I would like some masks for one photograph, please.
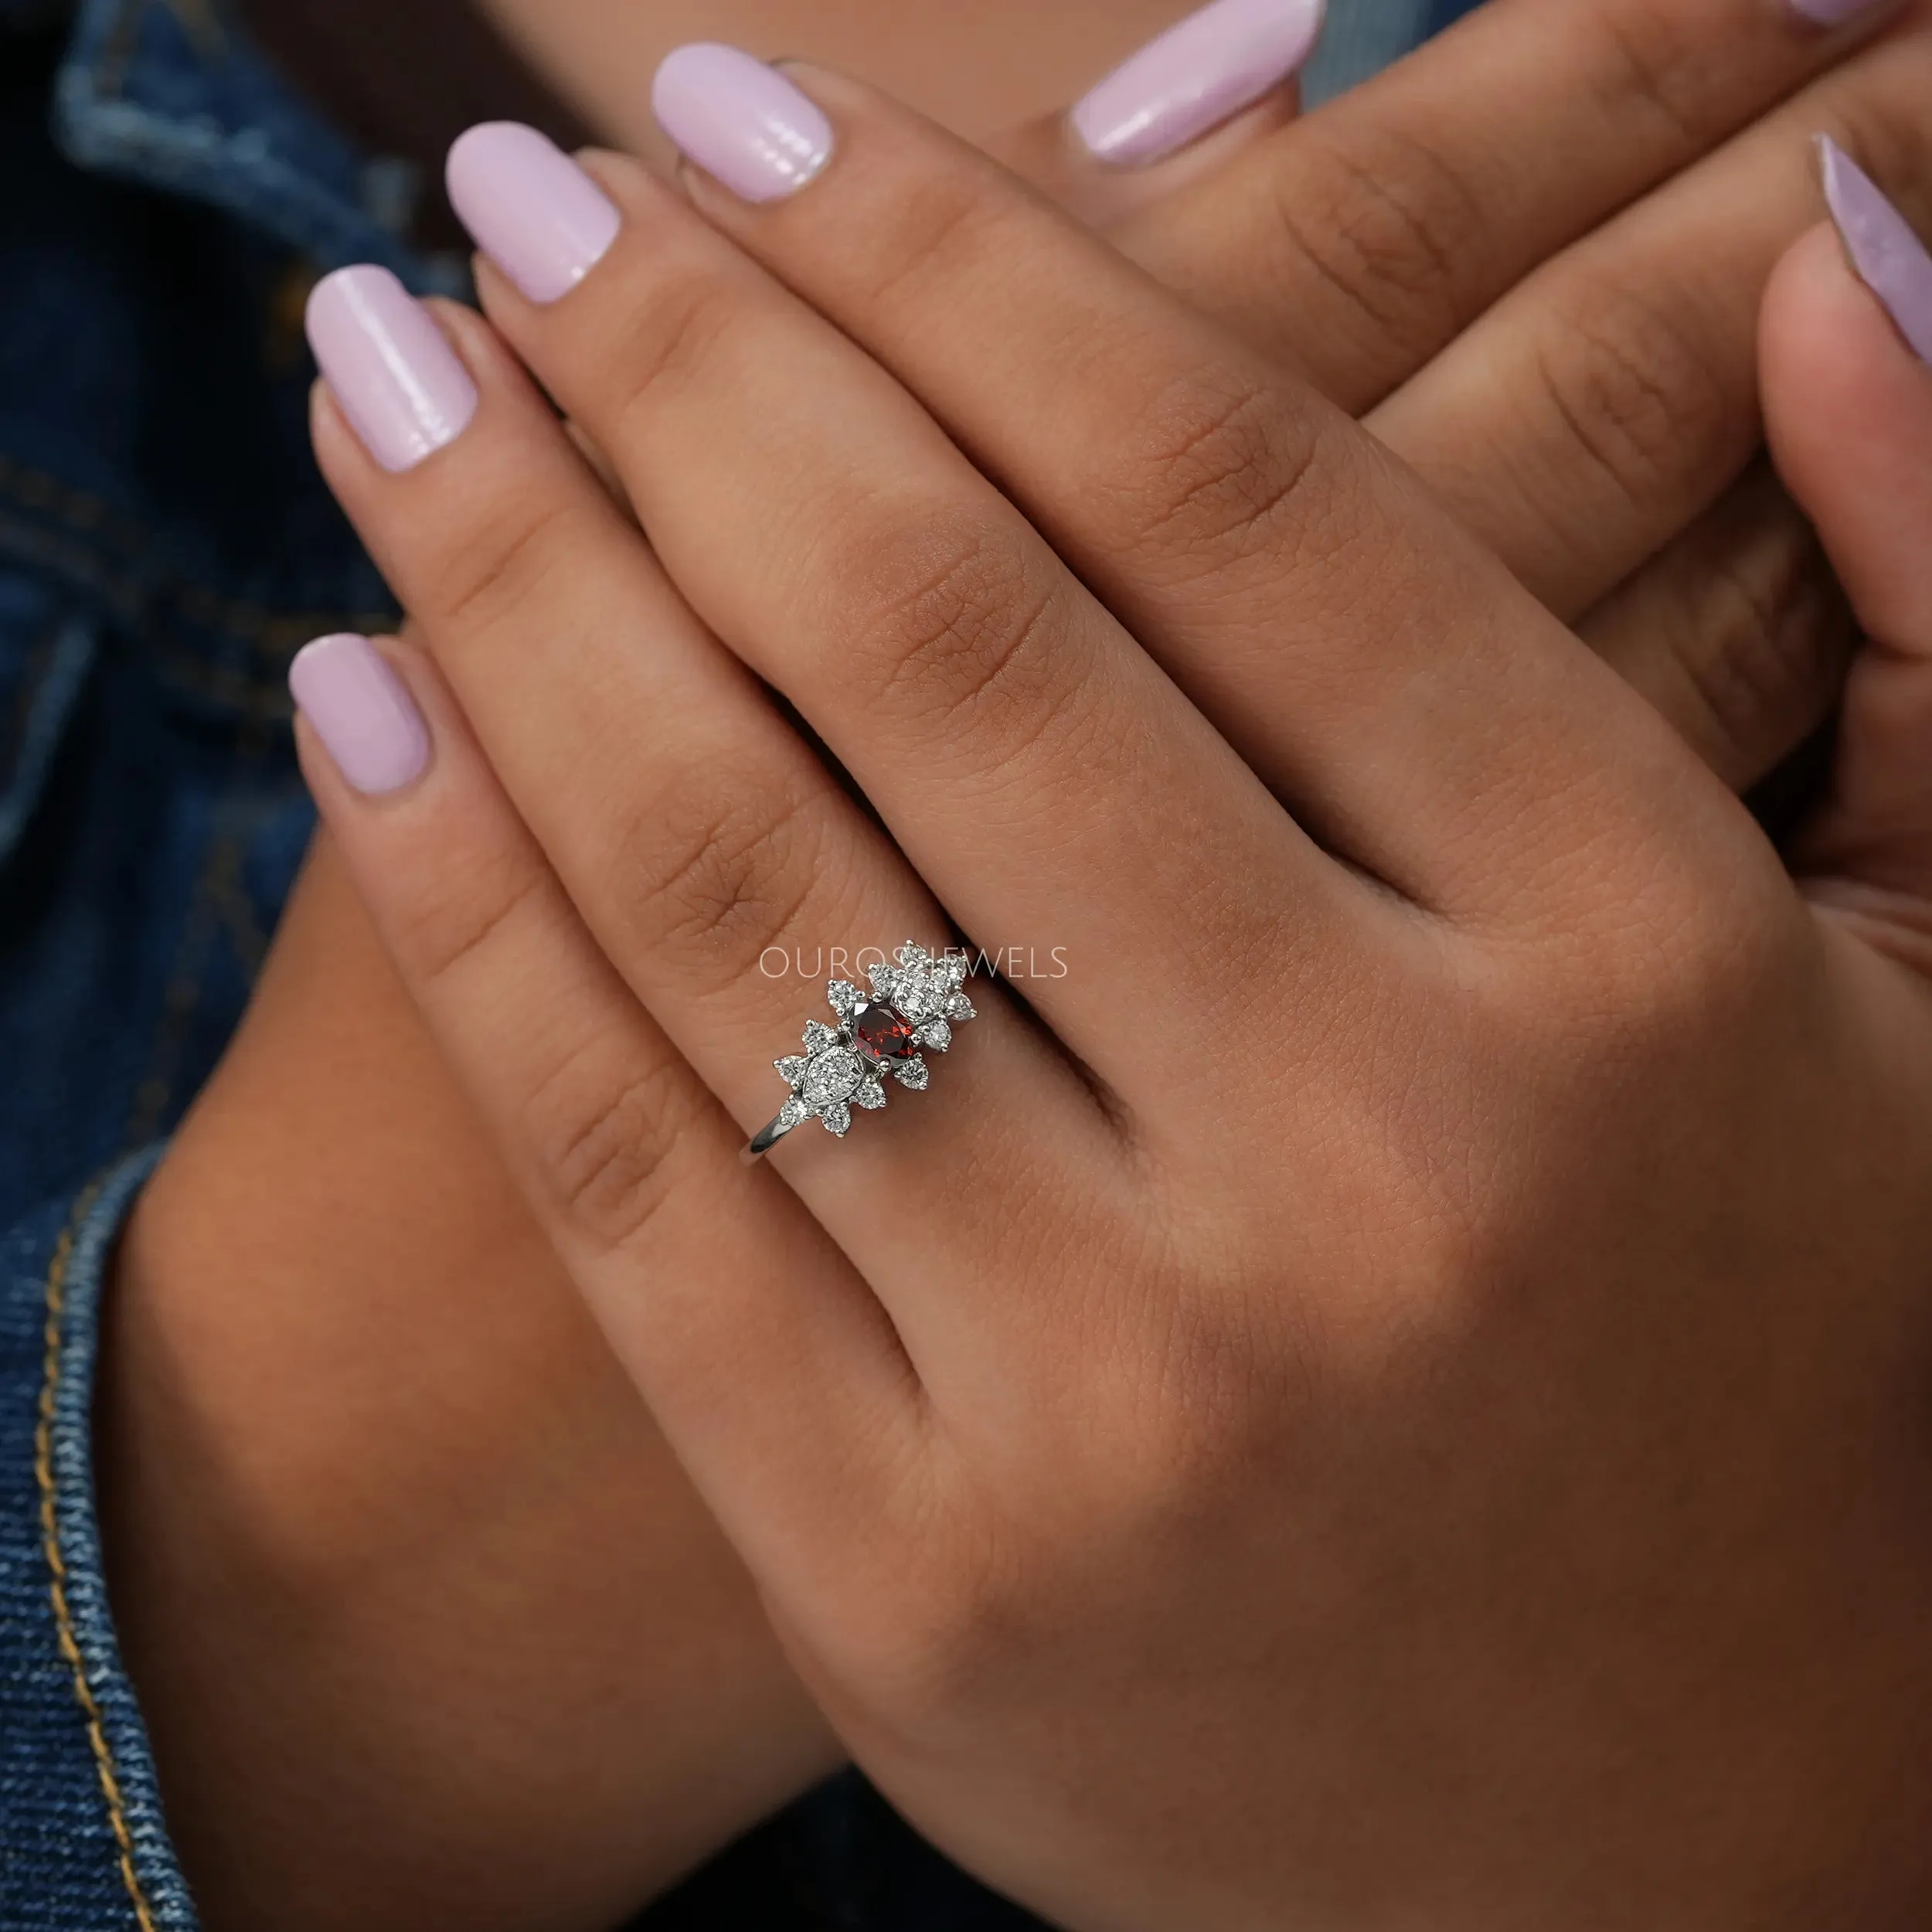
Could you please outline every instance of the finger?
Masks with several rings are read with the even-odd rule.
[[[1658,726],[1349,421],[1016,185],[984,158],[866,89],[812,70],[809,84],[837,121],[840,148],[804,192],[759,205],[699,175],[689,185],[709,216],[910,385],[1201,706],[1247,760],[1328,844],[1432,908],[1494,905],[1518,884],[1495,851],[1499,774],[1531,793],[1563,790],[1584,769],[1613,784],[1600,733],[1627,734],[1631,758]],[[781,338],[753,350],[736,320],[761,299],[736,276],[723,352],[663,399],[664,441],[621,464],[682,477],[702,425],[719,422],[745,361],[797,359]],[[594,360],[586,344],[569,355],[509,310],[505,324],[554,386]],[[695,247],[637,184],[631,218],[650,223],[657,258]],[[815,450],[852,447],[850,431],[797,397],[786,408]],[[668,546],[679,511],[660,482],[645,526]],[[775,615],[719,607],[733,640],[768,631]],[[723,575],[694,531],[672,567]],[[1563,835],[1549,813],[1517,814],[1523,838]],[[879,472],[883,457],[859,450],[847,488]],[[1064,762],[1043,796],[1067,789]],[[1223,872],[1246,876],[1231,852]]]
[[[1542,600],[1566,619],[1588,607],[1717,499],[1757,452],[1760,436],[1755,335],[1762,291],[1777,259],[1817,216],[1811,141],[1822,126],[1886,158],[1900,182],[1932,185],[1932,130],[1923,108],[1932,80],[1932,36],[1920,32],[1876,47],[1528,279],[1367,420]]]
[[[1217,171],[1233,155],[1293,121],[1300,104],[1294,77],[1317,45],[1325,13],[1323,0],[1214,0],[1163,32],[1091,89],[1070,111],[1032,123],[987,151],[1089,225],[1107,226]]]
[[[1869,638],[1847,687],[1831,798],[1794,855],[1817,894],[1922,971],[1932,971],[1932,262],[1903,219],[1845,155],[1833,155],[1828,180],[1850,253],[1828,227],[1808,234],[1787,257],[1767,295],[1763,334],[1766,403],[1774,454],[1787,484],[1815,520]]]
[[[1710,511],[1591,613],[1580,628],[1584,641],[1661,713],[1720,778],[1739,792],[1753,788],[1813,736],[1836,706],[1858,638],[1849,604],[1815,530],[1767,464],[1758,464]]]
[[[736,1128],[612,970],[496,781],[455,702],[427,656],[394,643],[335,637],[301,653],[293,671],[303,770],[389,953],[617,1353],[691,1462],[693,1475],[753,1567],[795,1573],[835,1525],[823,1518],[823,1500],[910,1463],[917,1435],[917,1384],[889,1321],[838,1250],[772,1171],[743,1165]],[[781,1511],[740,1506],[776,1470],[794,1485]]]
[[[1806,14],[1846,15],[1845,8],[1767,0],[1491,0],[1455,28],[1373,80],[1244,154],[1210,180],[1151,207],[1121,231],[1125,247],[1170,285],[1303,373],[1350,413],[1359,415],[1423,364],[1534,267],[1744,127],[1798,85],[1835,63],[1894,9],[1886,4],[1857,11],[1845,26],[1823,29]]]
[[[986,151],[1086,224],[1104,231],[1117,227],[1168,197],[1216,174],[1233,158],[1294,122],[1300,111],[1300,87],[1291,79],[1264,98],[1167,158],[1134,168],[1111,167],[1099,160],[1076,134],[1064,113],[1039,118],[985,144]]]
[[[796,706],[882,815],[900,847],[966,929],[983,943],[1065,948],[1079,970],[1027,990],[1059,1037],[1131,1107],[1166,1107],[1172,1087],[1203,1077],[1165,1020],[1175,984],[1200,984],[1199,959],[1284,944],[1322,957],[1360,889],[1328,862],[1009,502],[969,465],[898,383],[639,167],[614,157],[598,165],[624,216],[611,253],[570,301],[535,305],[486,266],[478,278],[488,309],[540,380],[611,454],[658,554],[706,622]],[[1227,855],[1222,872],[1205,871],[1186,845],[1148,839],[1130,876],[1117,864],[1124,827],[1186,823]],[[784,87],[775,71],[723,49],[696,49],[703,63]],[[457,202],[487,241],[501,209],[457,181]],[[1204,1012],[1239,1008],[1238,988],[1206,985]],[[1087,243],[1128,274],[1111,249]]]
[[[789,1090],[773,1063],[799,1053],[806,1021],[828,1023],[826,951],[894,947],[909,935],[943,943],[947,927],[929,893],[734,658],[692,617],[633,527],[575,456],[553,414],[481,318],[450,305],[437,311],[464,360],[392,280],[352,270],[321,285],[311,309],[311,332],[330,386],[318,390],[314,438],[325,476],[419,628],[501,781],[598,948],[747,1136],[776,1115]],[[1104,1172],[1117,1142],[1080,1076],[988,986],[978,1022],[925,1096],[908,1086],[924,1060],[897,1066],[888,1118],[864,1112],[846,1147],[808,1121],[774,1156],[866,1278],[905,1280],[914,1253],[985,1251],[966,1238],[978,1199],[951,1184],[954,1161],[970,1158],[987,1186],[1070,1192],[1070,1168]],[[954,1335],[972,1304],[927,1274],[901,1335],[921,1375],[973,1372],[972,1335]],[[425,458],[393,471],[373,460],[365,442],[396,397],[461,395],[443,413],[461,430]],[[845,1097],[854,1106],[886,1098],[869,1078]],[[930,1308],[954,1349],[911,1324]],[[332,399],[357,410],[355,432]]]

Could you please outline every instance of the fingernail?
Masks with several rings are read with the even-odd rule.
[[[376,460],[391,472],[405,471],[459,436],[474,413],[478,400],[474,384],[429,314],[387,269],[364,265],[338,271],[321,281],[310,298],[307,315],[308,338],[322,372],[345,414]]]
[[[1898,209],[1843,149],[1828,137],[1820,137],[1819,144],[1826,202],[1855,273],[1887,311],[1907,343],[1922,360],[1932,363],[1932,257]]]
[[[349,785],[364,795],[383,795],[399,791],[419,778],[428,763],[430,739],[422,714],[397,673],[366,637],[342,633],[316,640],[298,651],[290,668],[290,685],[297,705]]]
[[[1846,23],[1859,15],[1872,11],[1879,0],[1791,0],[1792,8],[1801,18],[1820,26],[1833,27]]]
[[[696,43],[675,50],[657,70],[651,101],[660,127],[688,159],[744,199],[760,203],[781,199],[802,188],[822,169],[833,151],[833,130],[823,111],[777,70],[736,49],[716,43]]]
[[[1217,0],[1158,36],[1087,94],[1071,112],[1075,132],[1097,158],[1117,165],[1144,165],[1172,155],[1267,95],[1301,67],[1319,39],[1325,13],[1324,0]]]
[[[542,133],[525,125],[502,121],[471,128],[453,145],[447,162],[447,185],[454,209],[481,248],[529,300],[542,304],[556,301],[575,287],[607,253],[622,227],[620,212],[587,174]]]

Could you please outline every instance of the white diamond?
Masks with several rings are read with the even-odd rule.
[[[946,1011],[947,1019],[955,1023],[963,1023],[976,1018],[976,1010],[970,1001],[963,994],[954,993],[947,1002]]]
[[[828,988],[828,998],[830,1005],[842,1022],[849,1020],[852,1013],[862,1002],[862,996],[855,987],[849,982],[841,980],[831,982]]]
[[[848,1106],[842,1102],[825,1107],[819,1116],[825,1128],[836,1137],[842,1138],[849,1131],[852,1123],[852,1115]]]
[[[788,1084],[796,1088],[802,1080],[810,1063],[807,1057],[801,1056],[784,1058],[774,1062],[775,1068]]]
[[[860,1086],[852,1097],[852,1104],[864,1111],[876,1111],[886,1106],[886,1096],[882,1085],[876,1079]]]
[[[931,957],[926,950],[915,943],[909,940],[900,948],[896,956],[898,964],[903,968],[912,969],[930,964]]]
[[[949,953],[937,963],[937,975],[951,990],[957,991],[968,977],[969,962],[963,954]]]
[[[876,997],[890,1003],[899,977],[896,969],[886,964],[868,968],[869,980]]]
[[[804,1045],[815,1054],[838,1044],[838,1035],[835,1030],[814,1020],[806,1025],[804,1035]]]
[[[923,1090],[928,1084],[929,1071],[923,1060],[916,1056],[904,1060],[891,1063],[891,1070],[902,1085],[912,1090]]]
[[[794,1094],[787,1098],[781,1110],[775,1126],[778,1131],[787,1131],[796,1127],[809,1117],[809,1111],[803,1100]]]
[[[951,1039],[951,1030],[946,1020],[940,1019],[932,1020],[918,1028],[914,1036],[917,1045],[942,1053],[948,1050]]]
[[[845,1102],[866,1080],[866,1070],[859,1056],[846,1049],[835,1046],[818,1054],[811,1061],[803,1080],[802,1094],[807,1104],[823,1117],[832,1107]]]

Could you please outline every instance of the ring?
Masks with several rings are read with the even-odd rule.
[[[811,1021],[804,1028],[805,1054],[778,1059],[773,1064],[792,1090],[777,1115],[748,1145],[745,1158],[756,1161],[808,1118],[816,1118],[834,1136],[843,1138],[851,1128],[853,1110],[877,1111],[886,1105],[886,1075],[910,1090],[923,1090],[930,1078],[922,1049],[944,1053],[951,1046],[954,1026],[973,1019],[976,1011],[961,990],[969,970],[965,957],[950,953],[937,956],[910,940],[899,949],[894,964],[869,969],[870,995],[842,979],[829,982],[827,997],[838,1022],[835,1027]]]

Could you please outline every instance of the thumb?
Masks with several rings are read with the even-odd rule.
[[[1770,447],[1787,488],[1814,522],[1866,636],[1848,685],[1832,794],[1793,856],[1801,872],[1818,874],[1814,894],[1849,913],[1874,937],[1932,974],[1932,260],[1903,217],[1841,149],[1821,143],[1826,192],[1835,222],[1808,233],[1782,260],[1767,291],[1762,320],[1760,359]]]
[[[1299,112],[1298,72],[1315,48],[1323,23],[1325,0],[1215,0],[1148,43],[1067,111],[1024,124],[986,145],[993,155],[1088,224],[1103,230],[1213,170],[1253,141],[1289,123]]]

